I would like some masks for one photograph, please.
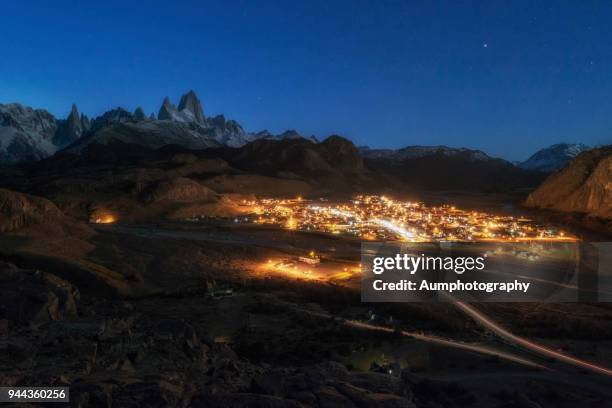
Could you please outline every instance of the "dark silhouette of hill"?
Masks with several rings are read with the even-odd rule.
[[[546,174],[536,171],[521,169],[504,160],[480,155],[475,156],[474,152],[466,149],[459,149],[450,154],[444,150],[434,150],[427,154],[395,158],[383,157],[365,159],[365,166],[373,171],[386,174],[395,178],[407,187],[417,190],[461,190],[491,192],[504,191],[520,188],[532,188],[537,186],[544,178]]]
[[[238,148],[230,148],[226,147],[207,150],[201,153],[207,157],[220,157],[232,165],[243,170],[261,174],[274,175],[291,172],[300,177],[311,177],[315,178],[322,175],[327,175],[332,172],[339,174],[356,175],[364,171],[363,161],[356,147],[348,140],[339,136],[334,135],[329,137],[320,143],[314,143],[303,138],[274,140],[268,139],[260,139]]]

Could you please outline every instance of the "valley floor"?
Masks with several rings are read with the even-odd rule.
[[[0,356],[0,384],[5,385],[70,385],[73,406],[356,406],[455,407],[524,406],[563,407],[604,405],[611,396],[609,376],[555,359],[548,358],[504,339],[450,303],[426,304],[361,304],[358,288],[359,241],[329,235],[203,223],[158,223],[154,224],[99,226],[79,260],[50,263],[25,244],[17,244],[2,257],[22,268],[45,272],[21,272],[24,281],[13,285],[21,295],[20,314],[11,314],[8,294],[1,303],[4,309],[2,346],[8,351]],[[477,309],[512,332],[557,351],[603,366],[612,365],[612,308],[604,304],[478,304]],[[314,249],[322,257],[321,267],[315,272],[287,273],[282,263]],[[84,270],[97,277],[98,285],[85,284],[92,278],[81,274]],[[3,276],[9,274],[17,268],[2,263]]]

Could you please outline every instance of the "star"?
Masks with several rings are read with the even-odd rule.
[[[486,43],[483,43],[483,48],[488,48],[488,43],[484,42]]]

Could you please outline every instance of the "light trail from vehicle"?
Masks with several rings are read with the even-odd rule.
[[[608,368],[571,356],[559,352],[519,336],[512,333],[472,306],[462,301],[454,300],[451,302],[462,311],[489,330],[508,342],[513,343],[525,349],[549,358],[553,358],[578,367],[594,372],[608,376],[612,376],[612,371]],[[454,299],[451,295],[445,293],[449,298]]]
[[[438,337],[415,332],[411,332],[403,330],[398,331],[393,328],[373,324],[353,319],[344,319],[340,318],[339,322],[344,325],[358,329],[388,333],[391,334],[395,333],[418,340],[435,344],[446,347],[455,348],[480,354],[496,357],[532,368],[546,370],[550,370],[548,367],[525,358],[514,355],[506,352],[482,345],[466,343],[445,339]],[[325,319],[332,319],[336,317],[327,313],[313,311],[305,309],[298,309],[302,312]]]

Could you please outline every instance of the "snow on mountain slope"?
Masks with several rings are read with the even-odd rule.
[[[305,137],[293,129],[278,135],[273,135],[269,132],[247,133],[237,121],[225,118],[224,114],[206,118],[199,98],[194,91],[189,91],[181,97],[177,108],[168,97],[164,99],[157,116],[146,117],[142,108],[138,108],[132,113],[120,107],[111,110],[91,120],[79,112],[75,104],[66,119],[56,119],[48,111],[34,109],[17,104],[0,105],[0,163],[10,164],[38,160],[47,157],[64,148],[77,153],[85,146],[95,142],[107,143],[113,138],[126,142],[151,147],[158,147],[168,144],[176,144],[184,147],[199,149],[218,146],[239,147],[260,138],[268,138],[276,140],[302,138],[317,143],[315,136]]]
[[[444,146],[408,146],[397,150],[389,149],[371,149],[368,147],[360,147],[360,153],[364,158],[373,159],[384,159],[392,161],[399,161],[407,159],[413,159],[437,155],[441,155],[451,157],[460,155],[467,157],[471,160],[477,161],[493,159],[485,153],[479,150],[475,150],[464,148],[455,148]]]
[[[25,160],[29,161],[38,160],[53,154],[59,148],[52,141],[57,129],[56,119],[47,111],[24,106],[15,103],[6,105],[0,104],[0,163],[14,164]]]
[[[538,151],[530,157],[525,162],[519,163],[519,167],[526,169],[546,172],[550,172],[558,170],[564,167],[566,163],[573,159],[580,153],[591,148],[583,144],[572,144],[562,143],[560,144],[556,144]]]
[[[202,149],[222,146],[214,138],[212,129],[204,128],[195,123],[175,122],[167,120],[119,122],[108,124],[87,137],[81,139],[65,150],[69,152],[78,153],[85,147],[93,143],[107,144],[113,140],[117,140],[126,143],[140,145],[152,148],[159,148],[163,146],[173,144],[192,149]]]

